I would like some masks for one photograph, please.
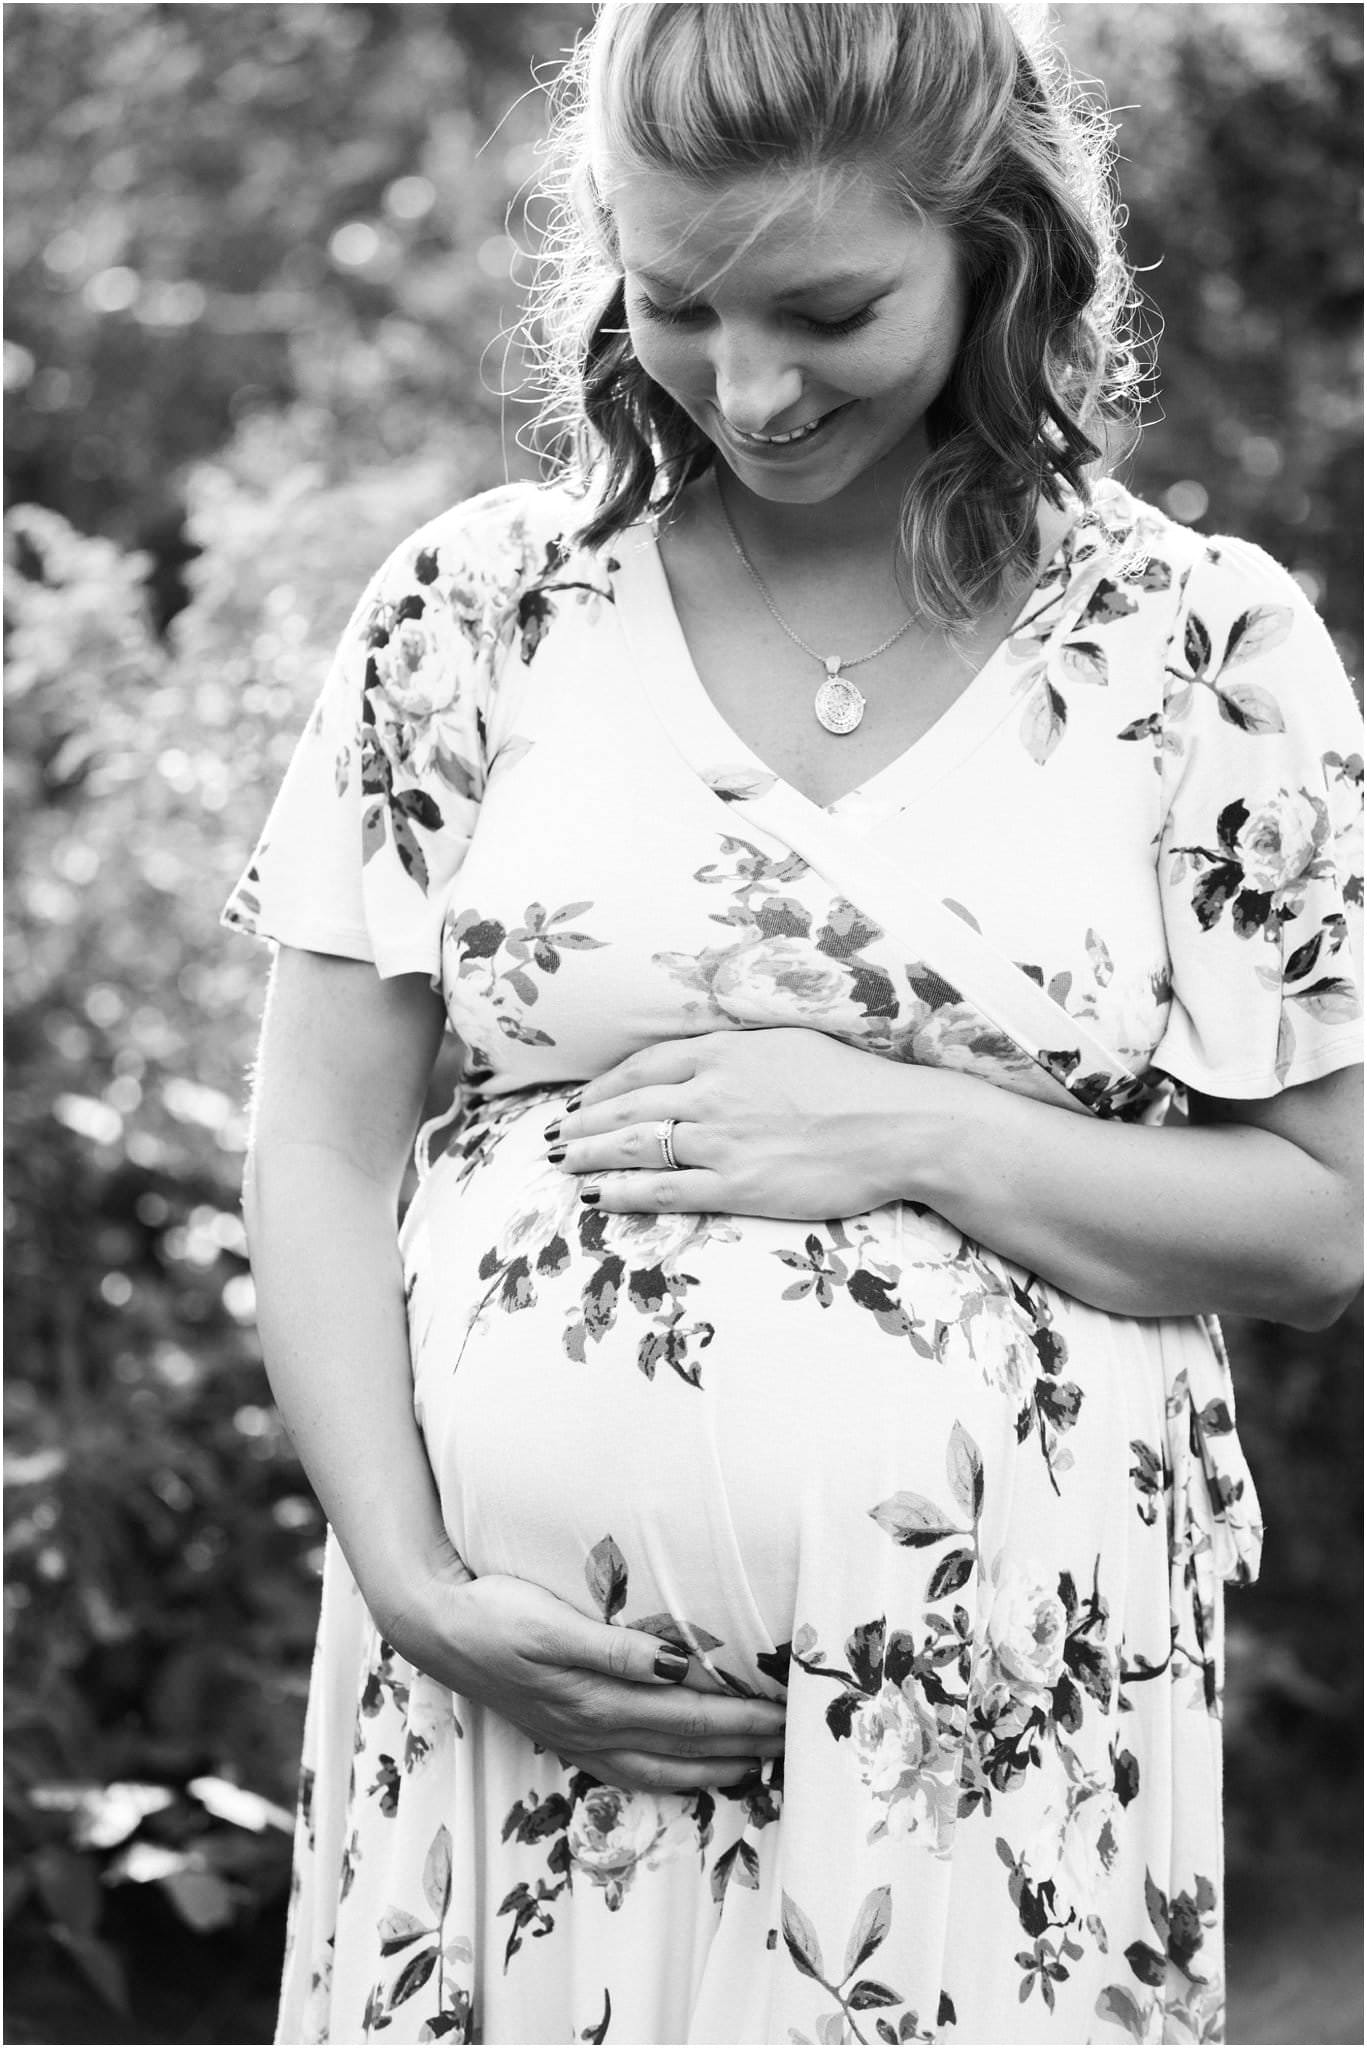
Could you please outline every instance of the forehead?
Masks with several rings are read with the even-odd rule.
[[[742,261],[746,283],[768,291],[788,288],[817,274],[904,266],[921,231],[915,219],[881,180],[864,170],[822,168],[753,173],[721,183],[704,183],[661,170],[627,173],[608,194],[624,269],[668,281],[682,290],[696,290]]]

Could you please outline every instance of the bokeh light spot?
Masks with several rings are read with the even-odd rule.
[[[396,219],[410,221],[421,219],[432,210],[436,202],[436,190],[427,178],[417,175],[405,175],[392,182],[385,192],[384,203],[386,210]]]
[[[329,251],[335,264],[344,269],[361,269],[374,261],[380,252],[380,238],[374,227],[365,222],[353,221],[345,224],[335,231],[329,240]]]
[[[84,289],[85,300],[95,312],[111,314],[127,311],[136,303],[141,287],[141,281],[136,271],[125,265],[114,265],[98,272],[89,280]]]
[[[1184,524],[1194,523],[1203,517],[1209,507],[1209,496],[1204,486],[1196,480],[1184,479],[1173,484],[1164,494],[1163,503],[1170,516]]]

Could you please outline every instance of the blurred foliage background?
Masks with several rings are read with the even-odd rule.
[[[530,415],[515,326],[544,101],[536,85],[589,18],[580,5],[15,5],[6,8],[7,1110],[7,2038],[16,2042],[266,2040],[288,1880],[288,1823],[317,1592],[320,1519],[268,1402],[238,1211],[244,1088],[264,980],[265,957],[216,928],[217,909],[254,837],[338,631],[371,569],[405,532],[452,500],[536,467],[512,438]],[[1117,109],[1129,248],[1163,328],[1160,395],[1127,477],[1183,521],[1256,539],[1288,565],[1322,609],[1353,675],[1361,665],[1360,8],[1269,4],[1062,6],[1060,36],[1078,74],[1103,80]],[[1271,1523],[1263,1584],[1232,1601],[1227,1726],[1234,2040],[1360,2041],[1355,1963],[1361,1679],[1360,1314],[1320,1338],[1255,1324],[1232,1331],[1244,1432]]]

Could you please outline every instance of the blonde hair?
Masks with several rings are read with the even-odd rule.
[[[948,229],[958,246],[966,284],[967,324],[950,378],[926,417],[929,453],[904,495],[901,532],[908,596],[926,622],[952,632],[995,605],[1010,574],[1035,562],[1035,515],[1041,498],[1059,506],[1069,490],[1085,501],[1110,422],[1133,417],[1141,370],[1129,320],[1136,296],[1120,251],[1109,173],[1110,123],[1072,88],[1046,46],[1027,46],[1016,12],[1003,6],[946,0],[925,4],[716,4],[716,0],[611,0],[557,81],[545,189],[555,204],[534,305],[556,451],[599,487],[581,539],[599,546],[651,511],[660,512],[715,461],[711,442],[638,364],[627,332],[623,277],[604,177],[658,168],[713,186],[757,171],[873,170],[887,176],[911,213]]]

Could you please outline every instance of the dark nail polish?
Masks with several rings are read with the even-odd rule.
[[[560,1136],[561,1126],[560,1121],[555,1121],[544,1128],[543,1137],[547,1144],[554,1144]]]
[[[672,1683],[680,1683],[687,1675],[689,1660],[685,1654],[669,1647],[662,1647],[656,1655],[653,1668],[657,1676]]]
[[[550,1163],[558,1165],[565,1159],[567,1148],[563,1143],[552,1147],[549,1151],[547,1156]]]
[[[582,1090],[576,1090],[566,1099],[565,1110],[566,1115],[573,1114],[580,1106],[582,1099]]]
[[[601,1189],[594,1187],[582,1189],[580,1198],[583,1203],[590,1206],[596,1206],[600,1199]]]

